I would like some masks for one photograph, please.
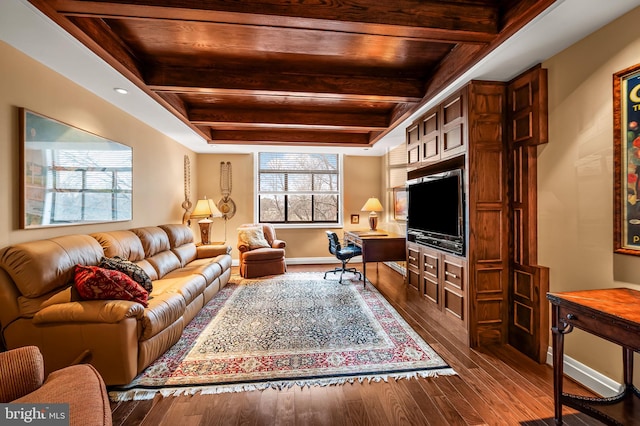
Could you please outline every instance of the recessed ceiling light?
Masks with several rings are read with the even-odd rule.
[[[114,87],[114,91],[120,94],[124,95],[128,94],[128,90],[127,90],[123,88],[116,87],[115,89]]]

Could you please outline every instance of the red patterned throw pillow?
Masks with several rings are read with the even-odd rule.
[[[74,280],[75,286],[81,298],[85,300],[107,300],[111,299],[118,300],[127,300],[140,303],[147,308],[148,304],[148,293],[145,289],[123,272],[105,269],[95,266],[90,266],[76,265]]]

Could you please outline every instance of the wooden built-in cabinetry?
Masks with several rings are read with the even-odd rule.
[[[465,191],[465,256],[458,256],[435,248],[408,242],[408,285],[422,295],[430,315],[446,326],[463,330],[462,340],[473,346],[505,341],[507,324],[503,308],[508,305],[506,287],[508,264],[508,232],[506,166],[506,149],[503,145],[504,109],[506,105],[504,83],[486,82],[472,82],[417,120],[407,131],[408,177],[414,179],[448,169],[464,168],[463,180]],[[436,199],[433,208],[438,208]]]
[[[407,162],[409,168],[423,167],[455,156],[465,152],[467,136],[465,132],[465,123],[467,115],[466,90],[465,88],[444,103],[430,110],[407,129]]]
[[[406,130],[408,180],[412,180],[455,168],[463,168],[465,221],[465,252],[463,256],[454,255],[440,249],[407,241],[407,286],[423,297],[426,314],[440,325],[456,329],[458,336],[472,347],[498,343],[510,343],[510,330],[514,330],[513,319],[519,312],[512,307],[519,293],[513,291],[513,282],[519,283],[513,266],[528,248],[518,245],[518,253],[512,252],[514,227],[523,223],[513,219],[514,207],[510,201],[514,187],[509,185],[518,161],[534,164],[525,157],[513,155],[511,116],[512,100],[506,98],[514,92],[511,87],[512,83],[473,81],[417,119]],[[538,360],[546,348],[538,347],[529,356]],[[528,200],[536,200],[535,188],[526,195]],[[529,81],[537,79],[541,72],[538,66]],[[544,334],[544,330],[529,330],[530,333]],[[546,110],[538,119],[546,121]],[[438,208],[436,199],[432,208]],[[532,149],[528,155],[536,155]]]

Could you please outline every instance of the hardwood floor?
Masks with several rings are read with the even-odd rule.
[[[467,348],[452,334],[424,320],[420,297],[405,289],[402,276],[382,263],[377,267],[369,265],[367,277],[416,331],[445,359],[458,375],[433,378],[350,384],[338,386],[300,388],[206,395],[167,397],[156,396],[153,400],[112,403],[113,425],[179,425],[183,426],[232,425],[553,425],[553,391],[551,366],[538,364],[509,346],[485,348],[479,351]],[[565,407],[563,419],[566,425],[597,425],[601,423]],[[326,271],[330,265],[294,266],[288,266],[288,271]],[[592,396],[586,389],[566,380],[564,391]]]

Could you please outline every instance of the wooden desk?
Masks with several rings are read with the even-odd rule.
[[[362,250],[363,274],[364,284],[366,287],[366,262],[372,262],[406,260],[406,237],[401,235],[391,233],[381,230],[375,231],[345,231],[344,236],[345,242],[350,242],[360,247]]]
[[[566,405],[583,412],[609,425],[627,425],[640,423],[640,403],[636,397],[640,396],[640,392],[633,386],[633,353],[640,350],[640,292],[625,288],[578,291],[547,294],[547,298],[552,304],[552,318],[555,420],[556,424],[562,424],[562,404]],[[620,395],[608,398],[590,398],[563,393],[563,371],[564,335],[571,332],[575,327],[622,346],[624,378],[624,388]]]

